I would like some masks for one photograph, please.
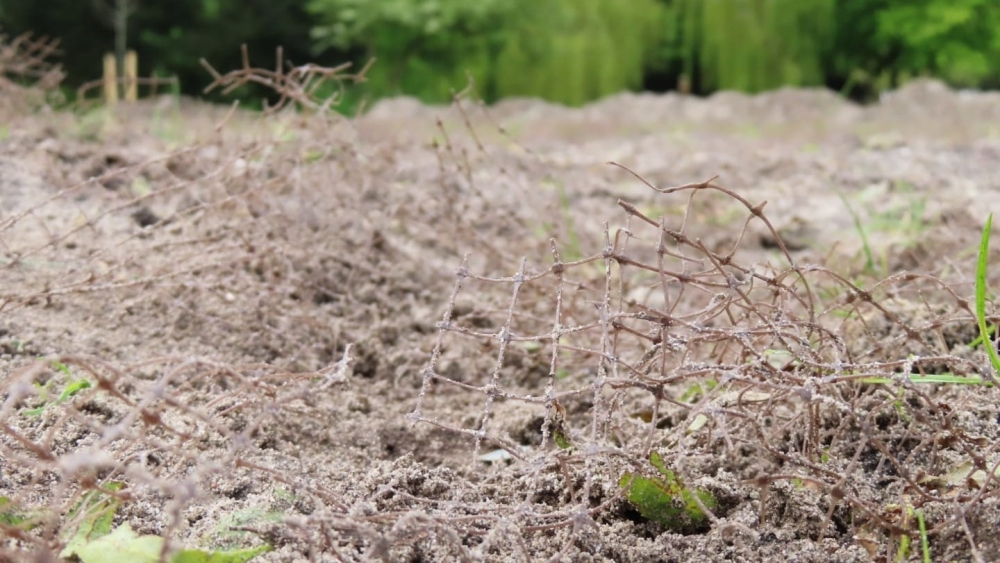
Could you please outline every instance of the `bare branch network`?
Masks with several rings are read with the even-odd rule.
[[[201,64],[212,76],[214,80],[202,91],[209,93],[220,87],[222,94],[228,94],[239,88],[248,84],[257,84],[280,95],[279,101],[265,108],[270,111],[277,111],[289,104],[296,104],[303,108],[318,112],[324,112],[337,105],[342,101],[346,82],[360,83],[365,81],[365,73],[374,62],[373,58],[358,73],[347,73],[352,63],[344,63],[331,68],[312,64],[298,66],[286,65],[283,56],[283,48],[277,48],[275,69],[271,70],[251,66],[247,47],[244,43],[241,48],[243,67],[223,74],[218,73],[205,59],[201,59]],[[329,85],[333,85],[334,91],[329,91]]]

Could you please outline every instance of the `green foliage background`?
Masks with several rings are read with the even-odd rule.
[[[986,88],[1000,86],[1000,3],[996,0],[171,0],[132,0],[128,43],[139,52],[141,73],[178,74],[185,92],[197,95],[209,79],[197,62],[202,56],[221,70],[239,66],[239,44],[247,43],[254,63],[271,66],[276,46],[283,45],[288,61],[334,65],[348,59],[360,65],[372,57],[378,58],[360,95],[371,97],[408,93],[429,102],[447,101],[454,90],[462,90],[472,79],[479,95],[490,102],[508,96],[537,96],[574,106],[622,90],[670,90],[681,84],[702,95],[724,88],[753,92],[789,85],[833,87],[857,98],[870,97],[915,76],[936,76],[957,86]],[[113,47],[113,30],[101,7],[112,0],[0,0],[0,26],[8,35],[28,31],[62,38],[70,86],[98,76],[101,54]]]

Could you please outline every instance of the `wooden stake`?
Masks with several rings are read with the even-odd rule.
[[[137,88],[138,84],[137,77],[137,55],[134,50],[130,50],[126,53],[124,62],[125,82],[125,91],[124,98],[126,102],[135,102],[137,99]]]
[[[118,98],[118,86],[116,64],[115,56],[109,53],[104,55],[103,64],[104,92],[105,102],[111,106],[116,105]]]

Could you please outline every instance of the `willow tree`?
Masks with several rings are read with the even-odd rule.
[[[499,42],[511,9],[508,0],[434,0],[306,0],[307,9],[319,20],[312,33],[319,49],[333,48],[347,51],[361,49],[364,59],[376,58],[377,62],[368,75],[371,92],[377,95],[410,94],[429,102],[449,100],[451,90],[462,90],[470,75],[480,84],[488,78],[490,62]]]
[[[785,85],[806,86],[823,84],[825,63],[832,47],[836,29],[836,0],[675,0],[668,4],[683,55],[685,72],[695,79],[701,91],[728,89],[755,92]]]
[[[644,71],[663,35],[665,23],[663,4],[657,0],[548,0],[541,2],[518,0],[519,8],[512,16],[504,42],[494,64],[491,94],[495,97],[522,96],[537,96],[571,105],[575,105],[622,90],[639,88],[642,84]]]

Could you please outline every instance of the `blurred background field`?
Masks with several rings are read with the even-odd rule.
[[[221,70],[240,66],[240,44],[246,44],[254,65],[273,66],[276,46],[284,48],[285,60],[298,65],[308,62],[331,66],[350,60],[356,70],[376,57],[365,84],[350,90],[340,109],[347,114],[384,96],[410,95],[430,104],[450,101],[452,92],[474,83],[476,94],[489,103],[508,97],[534,97],[573,106],[623,91],[679,91],[704,95],[720,90],[755,92],[786,86],[830,88],[858,101],[867,101],[916,77],[935,77],[957,88],[993,89],[1000,85],[1000,4],[994,0],[261,0],[48,0],[0,0],[0,30],[10,38],[25,32],[59,39],[67,95],[81,84],[100,77],[102,53],[132,49],[138,52],[140,76],[178,76],[181,93],[200,97],[210,78],[198,62],[202,57]],[[269,93],[246,88],[233,94],[252,106]]]

